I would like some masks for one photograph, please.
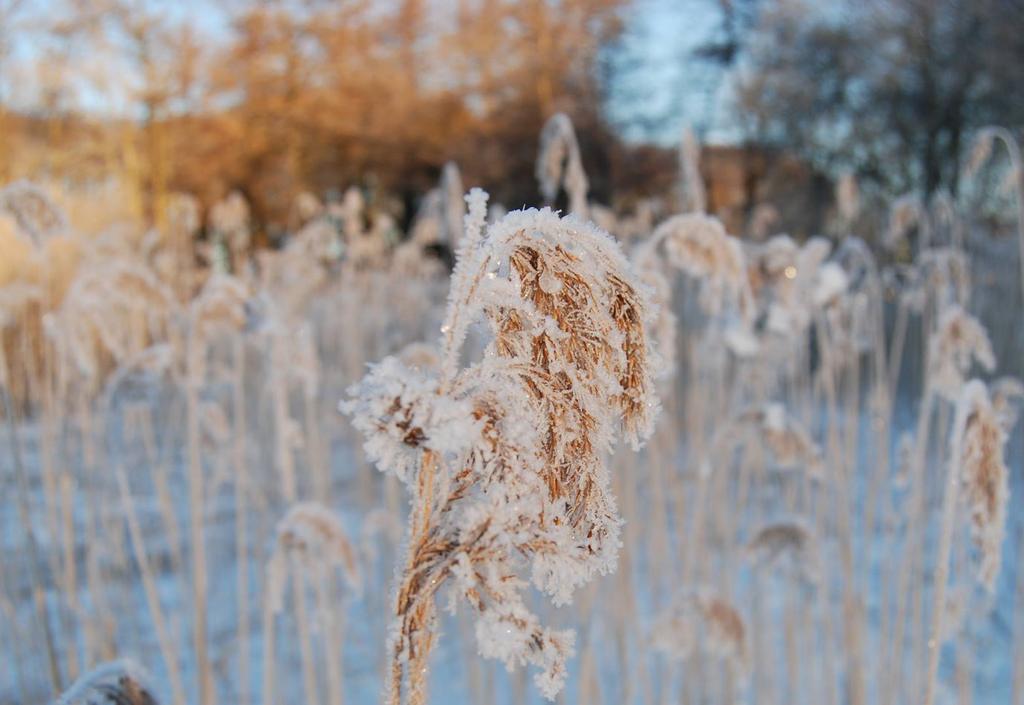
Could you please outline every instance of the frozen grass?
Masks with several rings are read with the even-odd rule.
[[[583,221],[517,212],[486,229],[478,196],[465,233],[455,231],[454,169],[417,223],[418,239],[394,247],[383,224],[368,229],[357,196],[334,208],[305,199],[288,247],[248,262],[245,210],[235,201],[218,210],[221,254],[209,261],[236,274],[209,274],[181,247],[198,221],[184,204],[162,237],[125,238],[79,253],[73,281],[54,287],[53,241],[78,236],[31,191],[20,213],[33,280],[9,282],[0,292],[4,393],[12,402],[2,446],[0,558],[0,703],[43,703],[109,676],[114,660],[129,657],[146,669],[146,691],[162,703],[366,703],[378,701],[398,664],[413,696],[434,702],[540,703],[543,693],[493,660],[540,666],[542,689],[580,703],[785,703],[1024,702],[1024,527],[1014,494],[1021,485],[1020,385],[1002,378],[1023,372],[1017,244],[970,229],[949,207],[918,207],[888,233],[896,246],[912,227],[929,234],[913,261],[879,257],[852,237],[796,243],[781,235],[754,244],[731,237],[703,213],[680,215],[645,229],[587,203],[565,124],[549,129],[546,179],[568,178],[576,210],[602,216],[633,254],[629,263]],[[625,409],[646,409],[643,389],[627,395],[640,333],[651,342],[663,410],[644,449],[609,454],[602,434]],[[654,304],[644,329],[627,331],[629,287],[635,275]],[[357,430],[336,408],[370,363],[394,355],[355,389],[363,405]],[[461,247],[449,306],[449,275],[423,248],[440,238]],[[361,450],[366,431],[389,436],[370,453],[393,471],[378,473]],[[409,603],[417,579],[416,566],[431,565],[431,588]],[[480,477],[460,486],[468,460]],[[572,655],[561,634],[576,632]],[[581,349],[602,362],[585,366]]]

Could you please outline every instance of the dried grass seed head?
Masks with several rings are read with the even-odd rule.
[[[811,530],[801,521],[780,521],[763,526],[745,547],[745,554],[757,565],[763,565],[781,569],[788,573],[801,577],[813,584],[819,579],[818,559],[815,554],[815,542]]]
[[[987,372],[995,368],[995,358],[987,332],[982,323],[954,303],[941,310],[936,328],[929,340],[927,373],[931,384],[938,393],[951,400],[956,400],[959,396],[966,377],[975,362]]]
[[[477,635],[481,652],[513,666],[529,662],[542,670],[535,679],[544,694],[552,698],[565,680],[565,662],[572,654],[572,633],[546,629],[526,607],[521,594],[528,578],[558,604],[567,602],[578,585],[613,568],[619,545],[619,521],[604,460],[618,428],[636,444],[649,434],[656,409],[645,329],[647,300],[618,247],[608,235],[573,217],[561,218],[549,210],[512,212],[485,230],[486,195],[476,189],[471,194],[442,332],[442,361],[438,375],[411,369],[396,358],[384,359],[351,391],[355,399],[342,405],[365,436],[368,454],[382,469],[393,471],[415,490],[422,524],[413,526],[413,553],[398,600],[399,623],[392,642],[398,662],[417,669],[416,644],[431,639],[433,594],[447,578],[455,596],[464,598],[478,610]],[[493,337],[480,360],[462,364],[466,332],[477,321],[488,324]]]
[[[42,189],[29,181],[19,180],[0,188],[0,211],[9,214],[17,223],[19,231],[32,242],[36,248],[42,248],[49,239],[65,233],[69,228],[67,217]]]
[[[1007,502],[1009,497],[1008,472],[1004,456],[1006,432],[998,414],[992,405],[985,385],[977,380],[971,380],[964,387],[959,400],[950,442],[952,459],[958,466],[972,522],[972,536],[980,554],[978,580],[989,591],[993,590],[1000,570],[1002,547],[1005,531]]]
[[[742,616],[732,603],[707,591],[698,591],[677,596],[670,608],[659,616],[651,635],[653,647],[671,658],[681,661],[689,661],[700,652],[725,660],[737,675],[745,677],[750,668],[746,625]]]
[[[310,575],[325,575],[324,571],[339,569],[351,590],[361,592],[361,575],[356,551],[338,517],[327,508],[314,502],[303,502],[292,506],[277,526],[274,550],[267,567],[268,588],[271,602],[277,611],[281,609],[289,561]]]

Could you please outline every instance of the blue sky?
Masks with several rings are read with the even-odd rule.
[[[704,137],[712,140],[727,138],[728,128],[721,119],[728,92],[722,76],[692,56],[694,49],[714,35],[719,23],[715,0],[636,0],[626,16],[625,52],[639,65],[621,79],[608,105],[609,115],[614,120],[624,121],[649,119],[665,126],[657,132],[627,130],[626,138],[652,138],[660,142],[675,143],[684,125],[703,127],[710,122],[714,127]]]

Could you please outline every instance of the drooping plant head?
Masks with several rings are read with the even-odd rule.
[[[546,629],[527,608],[521,594],[530,582],[560,605],[570,600],[575,587],[616,565],[620,523],[604,459],[620,431],[637,446],[650,433],[656,409],[644,322],[648,304],[618,246],[608,235],[573,217],[561,218],[548,209],[512,212],[483,232],[487,196],[474,189],[458,255],[441,342],[440,371],[435,375],[408,368],[396,358],[386,358],[351,390],[356,400],[342,405],[367,438],[366,451],[382,470],[393,472],[414,491],[409,560],[397,599],[393,679],[401,683],[403,667],[410,675],[410,701],[417,702],[417,675],[425,666],[421,654],[431,645],[433,593],[450,577],[451,598],[464,597],[478,612],[476,632],[481,653],[513,666],[531,662],[541,668],[537,683],[548,698],[561,690],[573,634]],[[464,363],[463,343],[474,324],[484,324],[491,337],[480,360]]]
[[[700,655],[723,661],[734,675],[745,678],[750,668],[747,629],[742,616],[730,602],[706,590],[682,592],[673,600],[673,604],[657,617],[651,633],[651,642],[655,650],[664,654],[671,660],[687,662]]]
[[[583,168],[580,150],[574,128],[569,117],[563,113],[557,113],[550,118],[542,129],[536,171],[541,193],[548,204],[552,204],[557,197],[560,187],[564,187],[569,199],[570,212],[582,218],[587,217],[587,194],[589,186],[586,174]]]
[[[267,567],[269,599],[275,610],[280,611],[282,606],[289,561],[311,580],[328,575],[337,569],[343,576],[348,587],[355,592],[361,591],[361,580],[356,551],[338,517],[324,506],[311,502],[302,502],[292,506],[278,524],[274,549]]]
[[[659,354],[661,376],[671,376],[675,367],[675,319],[672,309],[670,269],[682,272],[699,283],[701,309],[723,334],[730,348],[739,355],[750,355],[758,347],[752,331],[754,302],[747,273],[746,258],[739,240],[727,234],[719,219],[700,213],[686,213],[669,218],[660,224],[651,235],[633,250],[632,260],[645,283],[653,289],[656,308],[656,322],[651,331]]]
[[[64,693],[57,699],[55,705],[157,705],[158,701],[149,684],[150,678],[142,668],[131,660],[123,659],[102,664],[84,674]]]
[[[977,569],[977,579],[988,591],[993,591],[1001,566],[1001,557],[1007,513],[1006,509],[1009,496],[1008,481],[1009,474],[1004,455],[1007,433],[1002,420],[993,406],[986,385],[977,379],[964,383],[957,405],[956,415],[950,438],[952,462],[957,464],[971,519],[971,532],[980,557]]]
[[[147,346],[150,340],[162,339],[176,310],[176,303],[172,293],[154,273],[143,264],[127,257],[83,267],[75,276],[60,306],[44,318],[44,328],[54,347],[63,385],[78,380],[86,390],[94,390],[110,363],[120,363]]]
[[[40,248],[51,238],[68,231],[68,220],[63,211],[48,197],[44,191],[29,181],[19,180],[0,188],[0,213],[7,213],[17,222],[20,232],[30,240],[35,247]]]
[[[959,396],[971,367],[975,363],[987,371],[993,371],[996,361],[986,329],[981,322],[954,303],[944,308],[940,313],[936,329],[931,334],[928,346],[927,375],[935,391],[948,399],[955,401]]]

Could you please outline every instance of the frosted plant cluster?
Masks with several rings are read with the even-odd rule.
[[[386,358],[351,390],[354,399],[341,405],[366,437],[366,451],[379,467],[403,480],[412,496],[408,551],[397,594],[392,642],[391,703],[399,703],[407,681],[409,702],[423,702],[425,688],[423,669],[436,632],[434,595],[446,585],[452,607],[464,599],[476,613],[476,637],[481,654],[501,661],[510,668],[531,663],[541,670],[534,679],[543,694],[552,699],[562,687],[574,641],[573,632],[548,629],[527,606],[522,593],[531,584],[560,605],[569,602],[576,587],[616,567],[621,521],[611,492],[605,459],[620,432],[636,446],[649,434],[659,405],[653,391],[645,324],[647,301],[617,245],[608,235],[573,217],[561,218],[548,209],[513,212],[485,229],[486,194],[472,191],[440,343],[439,372],[412,369],[397,358]],[[479,322],[488,325],[491,339],[480,360],[463,364],[462,352],[468,329]]]

